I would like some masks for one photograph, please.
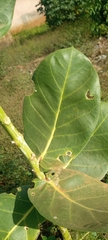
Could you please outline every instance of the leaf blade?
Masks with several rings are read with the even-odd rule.
[[[4,0],[6,1],[1,0],[0,3],[0,38],[4,35],[6,34],[9,29],[11,25],[13,15],[14,9],[15,4],[16,0]]]
[[[96,231],[103,232],[107,231],[108,227],[108,200],[107,202],[108,194],[108,186],[102,183],[98,180],[90,177],[80,172],[68,169],[63,170],[59,170],[57,174],[56,172],[54,177],[49,176],[48,182],[38,180],[42,183],[35,182],[35,187],[29,190],[28,194],[30,199],[33,204],[44,217],[56,225],[61,225],[69,229],[77,230],[82,231]],[[36,195],[38,195],[38,199],[35,198]],[[41,203],[44,198],[43,204]]]
[[[88,175],[98,179],[102,179],[108,171],[108,157],[107,159],[108,153],[108,130],[107,132],[108,126],[108,103],[106,102],[102,102],[101,105],[100,115],[99,118],[98,123],[92,137],[86,146],[76,159],[73,160],[69,167],[69,168],[86,173]]]
[[[56,165],[61,167],[63,164],[58,157],[63,154],[64,154],[68,151],[72,152],[72,160],[76,157],[84,147],[89,139],[96,125],[98,119],[100,100],[100,91],[99,80],[97,74],[89,60],[82,54],[77,50],[73,48],[66,49],[60,50],[50,55],[43,61],[35,72],[33,78],[35,82],[37,92],[30,96],[25,98],[24,102],[23,115],[25,138],[28,144],[35,153],[39,158],[41,167],[48,169],[52,168]]]
[[[14,194],[8,194],[4,193],[0,194],[0,216],[1,214],[0,223],[0,239],[2,240],[10,239],[31,240],[37,239],[39,235],[40,231],[38,224],[44,221],[45,220],[37,211],[28,199],[27,192],[28,187],[27,186],[23,186],[20,190],[20,187],[16,197]]]

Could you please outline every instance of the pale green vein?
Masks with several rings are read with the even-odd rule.
[[[69,66],[68,67],[66,76],[64,82],[63,88],[61,94],[60,101],[58,106],[58,110],[56,115],[54,125],[50,136],[49,141],[48,141],[44,150],[42,154],[41,155],[41,159],[43,159],[50,145],[53,138],[54,133],[56,129],[57,122],[60,111],[62,101],[65,87],[67,81],[68,75],[70,68],[71,64],[71,60],[72,56],[71,56]],[[72,53],[70,54],[72,55]]]
[[[66,134],[64,135],[65,134],[61,135],[63,134],[56,135],[55,133],[54,138],[64,137],[65,139],[66,136],[69,137],[81,135],[81,134],[86,132],[85,131],[85,130],[81,131],[77,133]],[[86,128],[87,131],[88,128]]]
[[[40,91],[47,104],[54,114],[56,114],[55,110],[53,110],[53,109],[47,100],[41,88],[40,87]]]
[[[76,108],[78,105],[79,104],[85,102],[85,98],[84,98],[80,100],[78,100],[75,102],[71,102],[71,104],[64,107],[62,107],[62,111],[66,109],[68,109],[75,106]],[[79,109],[78,108],[78,110],[79,110]]]
[[[104,151],[108,150],[108,146],[107,148],[99,148],[95,149],[83,150],[83,152],[93,152],[100,151]]]
[[[63,98],[65,99],[73,95],[83,88],[88,82],[90,80],[91,76],[90,74],[90,76],[81,86],[76,89],[70,94],[67,95]],[[87,91],[89,89],[85,90]],[[91,70],[92,70],[92,69],[91,68]],[[85,93],[86,94],[86,91]]]
[[[37,146],[36,142],[33,141],[33,139],[31,139],[29,135],[28,135],[26,131],[26,135],[28,138],[34,145],[38,150],[40,152],[41,152],[39,148],[39,146]]]
[[[102,212],[106,212],[104,213],[108,212],[108,211],[100,210],[87,207],[77,202],[70,198],[70,196],[65,193],[62,189],[58,187],[51,181],[47,182],[51,185],[54,190],[55,190],[66,199],[70,202],[75,204],[76,205],[77,205],[81,207],[90,211],[98,212],[98,211]],[[91,197],[85,199],[89,199],[100,198],[100,197],[101,196],[96,196],[96,197],[91,196]],[[104,197],[108,196],[108,194],[104,194],[103,196],[102,194],[101,198],[106,198]]]
[[[0,211],[8,213],[11,213],[11,211],[4,209],[0,209]]]
[[[25,114],[25,116],[27,121],[32,125],[34,129],[42,135],[42,138],[43,136],[46,140],[47,139],[46,135],[38,128],[37,129],[36,125],[33,124]],[[49,128],[50,130],[50,127]]]
[[[60,91],[61,91],[61,89],[56,80],[54,76],[53,72],[51,68],[51,64],[50,67],[51,74],[55,83]],[[65,69],[63,65],[59,62],[61,66]]]
[[[106,120],[108,116],[108,113],[99,124],[94,131],[92,135],[94,135],[102,125]],[[97,134],[96,133],[96,135],[97,135]]]
[[[24,215],[17,224],[18,225],[16,225],[11,229],[7,235],[4,240],[10,239],[9,238],[9,237],[17,227],[18,226],[19,226],[22,221],[25,220],[25,219],[30,213],[34,208],[34,206],[32,206],[26,213],[25,215],[24,213]]]
[[[97,166],[97,161],[93,166],[93,162],[92,165],[87,164],[89,165],[83,164],[85,165],[81,164],[73,164],[72,167],[77,167],[84,168],[88,168],[93,169],[91,168],[98,167],[96,168],[101,167],[106,165],[106,162],[99,164],[99,162]]]
[[[7,233],[7,231],[4,231],[0,229],[0,232],[5,233]]]
[[[28,96],[29,100],[31,106],[34,110],[39,116],[41,119],[49,129],[50,127],[49,126],[43,118],[42,115],[40,115],[36,108],[35,109],[31,101],[31,100],[30,96],[29,98]]]
[[[95,105],[90,111],[83,113],[85,114],[80,115],[68,122],[64,122],[66,123],[57,127],[59,129],[75,121],[80,119],[85,116],[86,116],[93,111],[94,108],[95,110]]]
[[[2,7],[0,12],[5,12],[5,9],[9,6],[12,1],[9,1],[5,3],[4,6],[5,7]]]

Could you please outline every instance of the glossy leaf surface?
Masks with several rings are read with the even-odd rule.
[[[81,171],[95,178],[102,179],[108,171],[108,103],[104,102],[101,103],[101,108],[99,120],[95,130],[92,137],[84,149],[75,160],[73,160],[69,167],[76,170]]]
[[[52,222],[57,225],[61,226],[61,225],[67,228],[76,230],[87,231],[95,231],[104,232],[108,230],[108,185],[102,183],[98,180],[90,177],[80,172],[68,169],[60,170],[54,174],[54,172],[47,175],[48,181],[36,180],[35,183],[35,187],[29,190],[29,197],[31,201],[38,210],[44,217]]]
[[[0,0],[0,38],[4,35],[6,34],[9,29],[11,25],[13,15],[14,9],[15,4],[16,0]]]
[[[100,87],[98,78],[97,74],[92,65],[90,61],[81,53],[77,50],[73,48],[68,48],[57,51],[48,56],[40,65],[36,70],[33,76],[34,83],[35,81],[36,91],[30,96],[25,98],[23,114],[25,138],[28,144],[35,153],[38,158],[39,158],[41,167],[48,169],[56,167],[63,165],[62,161],[60,160],[60,156],[66,154],[71,156],[70,161],[76,157],[81,151],[84,147],[91,136],[94,130],[98,120],[99,109],[100,105]]]
[[[37,211],[29,200],[28,198],[27,191],[28,188],[25,186],[24,188],[23,186],[21,190],[19,187],[19,190],[16,196],[12,194],[8,194],[4,193],[0,194],[0,240],[8,240],[6,239],[13,240],[15,239],[20,240],[32,240],[37,239],[38,235],[39,237],[40,230],[38,225],[44,221],[45,220]]]

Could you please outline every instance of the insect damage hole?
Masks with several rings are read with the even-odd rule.
[[[30,194],[33,196],[35,196],[35,193],[33,192]]]
[[[86,94],[85,95],[86,99],[89,100],[93,100],[95,98],[93,97],[95,96],[91,95],[90,90],[87,90]]]
[[[72,153],[69,149],[66,153],[66,157],[67,156],[71,157],[72,155]]]
[[[26,230],[28,230],[28,227],[26,226],[23,228]]]

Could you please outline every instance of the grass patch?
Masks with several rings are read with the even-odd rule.
[[[9,47],[2,51],[1,52],[1,58],[2,62],[1,66],[1,70],[0,72],[3,71],[3,64],[5,68],[5,70],[10,66],[14,66],[19,64],[23,64],[23,65],[36,58],[50,53],[58,49],[72,46],[77,47],[77,48],[82,46],[82,49],[87,49],[87,43],[86,45],[87,40],[91,41],[90,21],[85,20],[87,21],[86,26],[85,28],[85,21],[84,19],[82,20],[77,20],[76,22],[72,23],[66,23],[54,30],[49,29],[47,25],[46,24],[40,27],[34,28],[36,29],[26,30],[20,33],[14,37],[14,43]]]
[[[20,32],[14,36],[14,40],[18,42],[17,43],[23,44],[25,40],[29,39],[29,40],[36,36],[37,35],[42,35],[47,32],[49,31],[47,30],[50,30],[48,25],[47,24],[43,24],[34,28],[29,29],[29,30],[27,29]]]

